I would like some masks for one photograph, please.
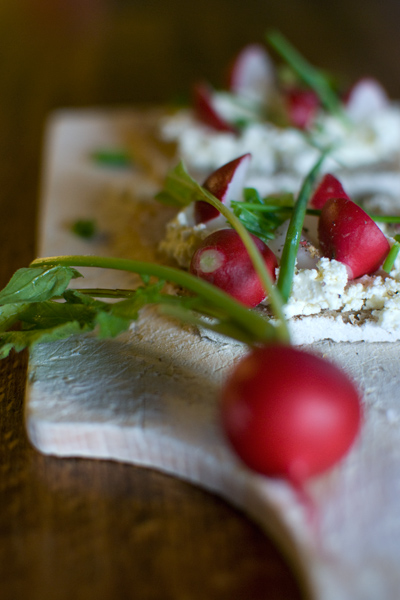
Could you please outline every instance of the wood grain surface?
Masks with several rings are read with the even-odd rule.
[[[230,56],[248,41],[261,41],[266,27],[278,27],[315,63],[337,71],[349,79],[366,74],[377,75],[393,96],[400,97],[400,77],[397,65],[400,47],[397,31],[400,13],[398,0],[340,0],[332,4],[314,0],[262,0],[204,0],[196,5],[179,0],[0,0],[0,286],[4,285],[16,268],[26,266],[35,255],[35,221],[40,179],[42,134],[46,118],[53,109],[63,106],[112,105],[159,102],[186,95],[191,81],[204,76],[218,84]],[[276,599],[294,600],[301,597],[295,578],[275,548],[256,526],[221,500],[161,474],[117,463],[50,458],[39,455],[27,442],[22,419],[27,356],[24,352],[0,363],[0,587],[3,600],[124,599]]]

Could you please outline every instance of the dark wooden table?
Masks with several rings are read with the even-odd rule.
[[[246,0],[205,0],[196,4],[178,0],[2,0],[0,9],[0,286],[4,285],[16,268],[28,265],[35,255],[35,225],[40,177],[43,126],[48,115],[56,107],[163,102],[186,93],[193,79],[206,77],[218,86],[224,67],[235,51],[249,41],[262,41],[266,27],[279,27],[314,63],[338,71],[350,80],[363,73],[378,76],[393,96],[400,97],[400,73],[397,65],[400,49],[398,30],[400,6],[397,0],[343,0],[331,3],[314,0]],[[27,353],[0,362],[0,594],[2,599],[47,600],[69,599],[110,600],[247,599],[293,600],[302,597],[294,576],[276,548],[251,521],[218,498],[159,473],[111,462],[43,457],[31,448],[25,435],[23,414]]]

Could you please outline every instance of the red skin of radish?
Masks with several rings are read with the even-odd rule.
[[[350,280],[376,272],[384,261],[390,249],[389,242],[374,221],[356,204],[347,198],[332,198],[326,202],[322,208],[318,226],[318,232],[320,248],[324,256],[346,264]]]
[[[324,472],[338,462],[348,451],[357,437],[362,419],[361,397],[353,383],[338,367],[319,357],[290,346],[273,344],[260,348],[254,349],[239,362],[226,382],[222,391],[221,410],[222,425],[226,435],[236,453],[249,468],[266,476],[284,478],[300,487],[308,478]]]
[[[305,90],[293,88],[286,91],[286,105],[288,117],[291,124],[301,129],[307,129],[312,125],[320,105],[318,97],[312,90]]]
[[[333,175],[328,173],[324,176],[312,195],[310,202],[310,206],[316,209],[320,209],[325,205],[326,201],[332,198],[343,198],[350,199],[339,180]]]
[[[224,132],[237,133],[237,130],[222,117],[217,111],[213,105],[212,97],[213,91],[206,83],[199,83],[193,86],[193,106],[196,117],[205,124],[218,131]]]
[[[222,229],[214,232],[207,237],[193,255],[190,267],[191,273],[213,284],[232,296],[237,300],[249,307],[255,307],[266,298],[266,293],[254,268],[246,248],[237,232],[232,229]],[[267,268],[273,280],[275,280],[275,270],[278,265],[275,255],[258,237],[252,236],[253,240],[263,256]]]
[[[239,198],[235,197],[240,193],[244,185],[245,174],[252,155],[247,153],[227,163],[209,175],[202,186],[219,200],[224,203],[228,200]],[[215,207],[204,201],[196,201],[194,205],[194,219],[196,224],[205,223],[219,216],[219,212]],[[232,198],[227,197],[228,193],[234,194]]]

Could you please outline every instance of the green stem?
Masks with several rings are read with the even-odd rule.
[[[115,299],[120,298],[129,298],[135,294],[135,290],[123,289],[118,289],[96,288],[76,288],[76,291],[82,294],[90,296],[96,298],[111,298]]]
[[[396,235],[394,238],[394,243],[389,252],[382,266],[382,270],[388,273],[392,270],[395,261],[399,253],[400,249],[400,235]]]
[[[288,301],[291,290],[295,268],[296,261],[306,210],[306,206],[312,191],[314,183],[319,172],[322,163],[326,155],[326,152],[320,158],[308,175],[304,181],[301,189],[290,220],[283,250],[277,287],[281,293],[284,302]]]
[[[317,69],[308,62],[290,43],[282,34],[277,31],[271,31],[266,36],[267,40],[271,45],[289,65],[302,81],[312,89],[313,89],[320,99],[323,106],[330,112],[339,118],[344,122],[348,124],[349,120],[343,109],[339,99],[332,89],[326,77]]]
[[[170,281],[191,291],[207,301],[223,309],[247,331],[249,331],[254,340],[260,342],[266,342],[272,339],[279,340],[286,342],[288,338],[283,336],[284,330],[271,324],[263,317],[236,301],[230,296],[216,287],[191,274],[181,270],[153,263],[128,259],[96,256],[69,255],[41,258],[34,260],[30,266],[35,267],[52,266],[56,265],[80,267],[93,267],[120,270],[144,275],[153,276],[162,280]]]
[[[371,218],[376,222],[387,223],[400,223],[400,216],[396,215],[397,216],[391,215],[375,215],[368,213]]]

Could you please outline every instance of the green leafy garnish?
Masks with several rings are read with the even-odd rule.
[[[91,153],[91,157],[94,162],[99,165],[102,166],[114,168],[118,168],[130,166],[132,165],[132,159],[130,155],[126,150],[120,149],[112,149],[105,148],[99,149]]]
[[[168,172],[166,178],[163,190],[156,195],[156,199],[163,204],[177,207],[183,209],[197,199],[203,199],[202,189],[189,175],[186,170],[182,161],[180,161],[176,167]]]
[[[190,324],[201,326],[251,345],[277,340],[289,342],[289,334],[283,311],[283,295],[273,285],[263,260],[246,228],[233,212],[190,177],[181,163],[168,174],[166,187],[159,196],[164,203],[184,206],[196,200],[206,201],[219,210],[240,235],[266,290],[275,319],[273,323],[256,311],[252,311],[215,286],[182,270],[154,263],[117,258],[92,256],[64,256],[36,259],[29,268],[19,269],[0,293],[0,357],[7,356],[11,349],[18,351],[31,347],[38,343],[58,340],[72,335],[94,331],[99,337],[113,337],[126,330],[132,321],[138,318],[140,310],[148,304],[158,305],[163,312]],[[323,155],[306,179],[294,208],[292,196],[284,195],[261,199],[254,189],[246,190],[245,197],[249,206],[254,205],[268,210],[275,224],[282,219],[282,215],[273,216],[273,211],[293,212],[281,267],[280,281],[284,292],[293,275],[296,248],[305,212],[305,205],[322,160]],[[68,289],[70,281],[81,276],[75,268],[90,267],[122,270],[140,275],[143,283],[137,290]],[[188,291],[189,296],[164,293],[164,282],[171,282]],[[111,298],[113,302],[105,302],[100,298]],[[8,330],[17,325],[17,330]]]
[[[394,242],[382,266],[382,270],[386,272],[386,273],[390,273],[393,267],[400,250],[400,235],[394,235]]]
[[[53,297],[62,295],[68,286],[71,280],[82,276],[76,270],[70,267],[66,269],[59,266],[49,266],[41,268],[24,268],[17,270],[6,286],[0,293],[0,305],[23,302],[39,302],[47,300]]]
[[[83,328],[75,321],[71,321],[59,326],[46,329],[42,329],[26,331],[12,331],[1,334],[0,341],[0,359],[7,357],[12,350],[19,352],[27,348],[31,348],[38,343],[52,342],[67,338],[73,335],[89,331],[89,328]]]
[[[189,302],[193,304],[189,307],[205,316],[217,320],[213,324],[213,329],[221,321],[227,329],[232,325],[232,337],[236,338],[234,332],[240,330],[245,337],[255,343],[259,343],[268,339],[287,339],[284,328],[269,323],[266,319],[255,312],[249,310],[243,305],[224,292],[212,285],[182,270],[153,263],[119,258],[91,256],[60,256],[33,260],[32,268],[56,264],[60,266],[95,267],[114,269],[140,274],[146,274],[164,281],[172,282],[193,293],[194,299],[183,298],[159,294],[155,288],[150,285],[148,294],[143,298],[143,291],[138,293],[129,292],[129,296],[133,298],[132,302],[125,301],[111,305],[110,312],[115,315],[124,317],[135,318],[140,308],[149,303],[156,303],[168,306],[174,303],[187,308]],[[120,292],[125,299],[128,294]],[[130,312],[126,313],[127,308]]]
[[[262,198],[254,188],[246,188],[244,191],[244,201],[232,201],[231,206],[236,216],[250,233],[254,234],[266,243],[275,238],[275,231],[282,223],[290,217],[294,203],[294,199],[293,194],[284,194]]]
[[[316,93],[320,100],[322,105],[330,112],[340,118],[343,122],[348,122],[348,118],[343,108],[342,103],[333,89],[330,80],[323,72],[311,65],[285,37],[279,31],[270,31],[266,36],[267,41],[275,50],[288,64],[302,81]]]
[[[79,237],[86,239],[90,239],[94,237],[97,233],[97,225],[95,219],[78,219],[72,224],[71,231]]]

